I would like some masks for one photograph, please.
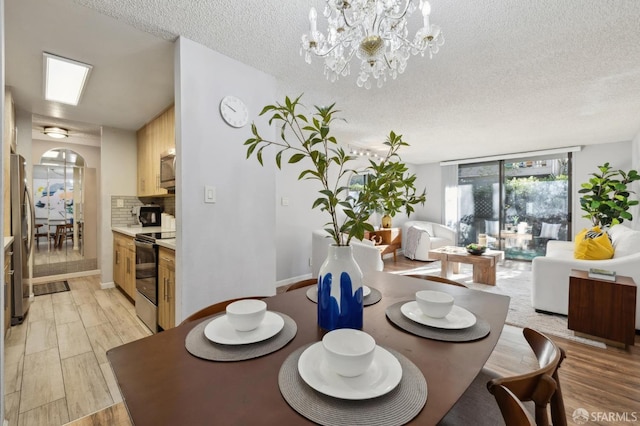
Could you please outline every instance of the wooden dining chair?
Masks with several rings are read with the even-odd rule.
[[[565,352],[546,336],[530,328],[524,328],[523,334],[538,360],[538,369],[531,372],[520,375],[506,377],[496,377],[495,373],[485,369],[480,373],[454,406],[439,424],[444,425],[470,424],[479,425],[492,425],[505,424],[501,403],[505,403],[502,397],[491,398],[491,394],[495,394],[495,387],[504,386],[526,407],[529,412],[535,415],[535,424],[539,426],[549,426],[549,421],[547,409],[550,408],[553,426],[566,426],[567,422],[558,373],[558,369],[565,356]],[[506,425],[517,425],[521,424],[507,422]]]
[[[519,399],[504,385],[497,385],[492,388],[492,392],[498,404],[504,420],[507,425],[522,426],[535,426],[536,424],[534,419]]]
[[[246,297],[231,299],[219,302],[215,304],[205,307],[200,310],[193,313],[184,319],[180,324],[181,325],[195,321],[215,314],[220,313],[225,311],[227,306],[231,303],[239,300],[250,299],[264,299],[264,296],[260,296],[258,297]]]
[[[316,285],[318,281],[317,278],[310,278],[312,279],[308,279],[300,281],[290,285],[290,286],[286,288],[285,292],[291,291],[297,289],[313,285]]]
[[[466,285],[457,281],[442,277],[433,275],[406,274],[408,275],[403,275],[406,276],[433,281],[441,283],[453,285],[468,288]]]

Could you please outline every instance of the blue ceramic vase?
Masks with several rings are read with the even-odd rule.
[[[363,301],[362,272],[353,257],[352,246],[339,246],[331,244],[328,249],[328,257],[320,268],[318,279],[318,325],[323,329],[329,331],[341,328],[363,329]]]

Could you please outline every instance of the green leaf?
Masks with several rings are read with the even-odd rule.
[[[297,153],[293,155],[292,155],[289,160],[288,163],[291,164],[297,163],[306,157],[306,155],[301,153]]]

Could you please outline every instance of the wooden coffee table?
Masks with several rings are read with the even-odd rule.
[[[504,259],[504,252],[496,250],[487,250],[483,255],[473,255],[468,253],[464,247],[458,247],[447,246],[434,249],[429,251],[429,259],[441,260],[441,277],[448,278],[451,272],[455,273],[459,273],[459,263],[471,264],[473,267],[473,281],[476,283],[495,285],[496,281],[496,264],[500,261]]]

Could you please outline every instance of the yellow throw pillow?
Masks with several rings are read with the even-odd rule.
[[[601,260],[610,259],[613,257],[614,251],[611,241],[607,233],[603,231],[598,227],[595,227],[590,230],[585,229],[576,236],[575,243],[574,256],[576,259],[593,260]]]

